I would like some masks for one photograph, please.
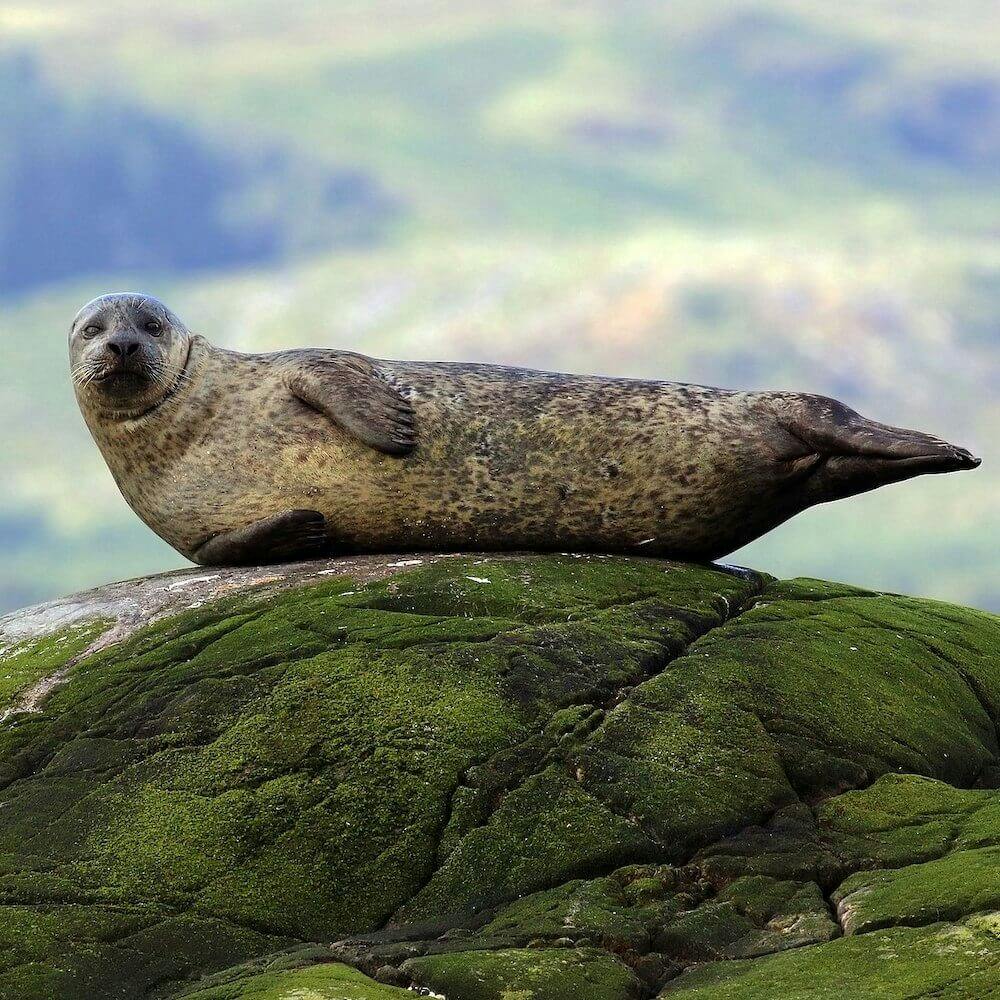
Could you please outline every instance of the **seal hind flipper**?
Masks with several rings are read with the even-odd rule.
[[[315,558],[332,548],[324,515],[316,510],[295,509],[255,521],[242,528],[215,535],[203,543],[192,553],[191,558],[200,565],[257,565]]]
[[[945,473],[976,468],[982,462],[969,451],[926,433],[892,426],[868,419],[838,401],[820,396],[798,396],[781,419],[782,426],[808,450],[816,460],[808,467],[817,501],[838,499],[925,474]]]
[[[288,384],[293,394],[300,400],[370,447],[390,455],[403,456],[411,453],[416,443],[415,415],[411,405],[376,369],[368,359],[355,355],[343,355],[335,358],[304,362],[290,373]]]

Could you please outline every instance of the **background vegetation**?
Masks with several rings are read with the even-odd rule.
[[[335,344],[384,356],[467,359],[747,387],[783,387],[831,393],[876,418],[930,430],[977,449],[987,461],[976,474],[925,479],[807,513],[731,558],[782,574],[805,573],[1000,608],[998,485],[1000,260],[1000,25],[988,0],[678,2],[375,0],[367,3],[254,0],[181,0],[153,8],[138,0],[38,0],[0,4],[0,448],[0,607],[12,607],[116,577],[174,567],[182,562],[125,507],[76,413],[65,365],[65,331],[79,304],[105,290],[140,287],[169,301],[192,327],[236,349]]]

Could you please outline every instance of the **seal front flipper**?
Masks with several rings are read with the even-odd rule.
[[[369,359],[356,355],[344,355],[337,358],[303,362],[289,373],[288,386],[295,396],[370,447],[390,455],[404,456],[415,448],[415,414],[409,402],[383,378]]]
[[[324,515],[317,511],[299,509],[288,511],[253,522],[242,528],[216,535],[201,544],[190,556],[199,565],[256,565],[303,560],[317,557],[330,549],[331,543]]]

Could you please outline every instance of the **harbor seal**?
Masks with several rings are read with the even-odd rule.
[[[738,392],[678,383],[556,374],[490,365],[385,361],[339,350],[307,349],[253,355],[215,348],[154,297],[118,292],[84,305],[73,322],[69,342],[73,383],[83,416],[127,502],[149,527],[181,553],[201,565],[262,564],[343,552],[427,550],[577,550],[633,553],[706,561],[721,557],[813,505],[920,475],[975,468],[980,459],[935,437],[870,421],[834,399],[793,392]]]

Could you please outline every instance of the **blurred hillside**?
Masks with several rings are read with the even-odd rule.
[[[987,0],[822,3],[812,0],[743,3],[375,2],[369,4],[183,0],[153,11],[137,0],[0,4],[0,342],[6,362],[0,384],[0,423],[6,471],[0,489],[0,608],[180,563],[125,507],[75,411],[65,360],[65,330],[79,304],[102,291],[135,286],[159,295],[213,341],[245,350],[331,344],[383,356],[466,359],[757,388],[793,388],[834,394],[874,418],[930,430],[976,449],[986,461],[975,474],[924,479],[807,513],[731,558],[783,574],[805,573],[1000,608],[997,556],[1000,410],[1000,23]]]

